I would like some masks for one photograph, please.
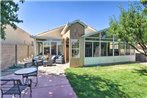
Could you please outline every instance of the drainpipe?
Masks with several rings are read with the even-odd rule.
[[[36,52],[36,38],[34,38],[34,55],[35,57],[37,53]]]

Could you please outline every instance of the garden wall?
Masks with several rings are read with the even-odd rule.
[[[22,61],[24,58],[28,58],[32,56],[34,54],[33,50],[34,50],[32,45],[19,44],[15,45],[17,44],[1,44],[1,59],[0,57],[1,65],[1,70],[5,69],[15,64],[17,64],[18,61]]]

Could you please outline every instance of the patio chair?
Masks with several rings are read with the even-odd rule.
[[[59,55],[56,59],[55,61],[57,62],[55,63],[62,64],[64,63],[64,56],[63,55]]]
[[[43,65],[43,60],[39,60],[34,63],[33,62],[31,63],[25,63],[24,66],[25,68],[30,67],[36,67],[37,69],[37,71],[34,72],[30,74],[24,75],[23,76],[23,80],[24,82],[24,78],[32,77],[36,77],[36,81],[35,85],[36,87],[38,83],[38,67]],[[30,66],[30,64],[31,64],[31,65]]]
[[[57,57],[56,55],[52,55],[49,59],[49,62],[55,63],[55,61]]]
[[[53,66],[54,62],[55,64],[56,55],[52,55],[54,56],[50,56],[49,60],[43,62],[43,66]]]
[[[30,89],[30,98],[32,95],[32,90],[31,86],[32,84],[32,80],[30,79],[23,84],[22,84],[20,79],[0,79],[1,83],[0,81],[1,85],[1,88],[0,86],[1,90],[1,98],[3,98],[4,95],[15,95],[13,96],[18,95],[19,95],[19,98],[21,98],[21,94],[23,90],[25,90],[28,86]]]

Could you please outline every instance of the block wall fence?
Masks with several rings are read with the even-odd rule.
[[[25,59],[23,58],[28,58],[32,56],[33,54],[34,56],[34,49],[32,45],[20,44],[1,44],[1,55],[0,59],[1,65],[1,70],[3,70],[18,63],[18,61],[22,61]]]

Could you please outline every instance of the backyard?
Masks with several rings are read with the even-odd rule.
[[[112,65],[106,66],[88,67],[70,68],[66,70],[66,74],[69,81],[74,90],[78,97],[79,98],[147,98],[147,66],[142,65],[142,64],[135,63],[133,64],[126,64]]]

